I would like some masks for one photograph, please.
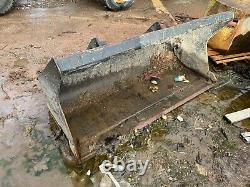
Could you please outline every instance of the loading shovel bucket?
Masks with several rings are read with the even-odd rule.
[[[115,45],[105,45],[97,40],[91,42],[89,49],[81,53],[75,54],[69,57],[58,60],[51,59],[47,66],[39,76],[39,82],[48,100],[48,106],[51,113],[58,126],[63,132],[68,142],[69,147],[72,153],[77,159],[82,161],[95,152],[99,150],[110,141],[126,133],[132,129],[144,127],[158,118],[163,114],[169,112],[210,88],[212,84],[216,79],[213,73],[209,71],[207,51],[207,42],[211,36],[233,19],[233,13],[229,12],[225,12],[173,27],[147,33],[125,41]],[[178,75],[185,75],[189,82],[175,82],[174,78]],[[92,48],[94,43],[97,48]]]

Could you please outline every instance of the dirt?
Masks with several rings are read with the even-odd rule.
[[[193,100],[169,114],[167,120],[158,120],[150,127],[123,137],[124,144],[119,147],[116,153],[107,152],[102,156],[97,156],[78,168],[66,167],[60,153],[56,147],[54,139],[49,127],[49,117],[45,98],[37,82],[37,76],[46,65],[51,57],[60,58],[85,49],[92,37],[98,37],[110,43],[115,43],[127,38],[144,33],[154,21],[166,21],[166,15],[157,13],[150,1],[137,0],[132,9],[122,12],[110,12],[94,1],[84,0],[74,2],[68,1],[55,1],[43,0],[32,1],[20,0],[16,9],[8,15],[0,18],[0,56],[1,60],[0,81],[0,186],[54,186],[90,186],[93,180],[100,181],[102,177],[97,168],[102,159],[111,158],[115,155],[125,158],[150,159],[150,166],[144,177],[140,177],[135,173],[114,174],[118,179],[122,179],[128,182],[133,186],[155,186],[182,185],[186,186],[203,185],[232,186],[245,186],[250,183],[250,159],[249,147],[239,137],[239,133],[245,131],[244,124],[229,125],[222,117],[230,106],[241,105],[242,101],[235,105],[233,101],[245,97],[248,101],[250,96],[244,96],[236,89],[243,86],[249,85],[249,81],[240,77],[229,70],[220,76],[221,85],[230,81],[227,85],[234,89],[232,94],[227,91],[228,87],[219,86]],[[206,8],[207,0],[171,0],[162,2],[174,16],[187,14],[191,17],[201,17]],[[185,120],[181,123],[176,120],[176,115],[181,115]],[[91,176],[86,178],[86,172],[91,169]],[[231,96],[224,96],[227,92]],[[223,99],[219,96],[223,94]]]

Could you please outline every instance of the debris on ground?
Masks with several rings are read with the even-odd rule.
[[[185,75],[179,75],[175,77],[175,82],[182,82],[189,83],[190,81],[186,79]]]
[[[184,151],[185,147],[183,143],[177,143],[177,148],[176,148],[178,152],[183,153],[184,153]]]
[[[177,116],[177,120],[180,122],[183,122],[184,120],[181,116]]]
[[[68,175],[72,178],[76,178],[78,175],[74,170]]]
[[[220,128],[220,131],[225,139],[228,140],[228,138],[227,134],[223,128]]]
[[[250,108],[248,108],[243,110],[242,110],[228,114],[225,115],[225,118],[231,123],[235,123],[243,120],[246,119],[250,118]]]
[[[32,133],[33,127],[32,126],[29,126],[25,127],[25,134],[26,136],[30,136]]]
[[[200,165],[201,164],[196,164],[196,166],[197,170],[200,175],[207,176],[207,171],[204,166]]]
[[[243,94],[249,92],[250,92],[250,86],[245,86],[247,87],[243,87],[239,88]]]
[[[152,93],[153,91],[153,93],[158,91],[159,89],[159,87],[157,86],[150,86],[149,89]]]
[[[250,132],[243,132],[245,133],[241,133],[241,136],[244,142],[249,143],[250,143]]]
[[[150,77],[150,81],[157,81],[157,83],[162,79],[160,77],[155,75],[151,75]]]
[[[91,174],[91,171],[89,169],[86,174],[88,176],[92,175]]]
[[[153,80],[150,82],[155,85],[159,84],[158,83],[157,81]]]
[[[151,70],[149,71],[145,71],[142,76],[141,79],[145,81],[153,81],[151,80],[159,81],[161,79],[160,76],[160,72],[155,71]]]
[[[167,115],[164,114],[161,116],[164,121],[168,120],[167,119]]]

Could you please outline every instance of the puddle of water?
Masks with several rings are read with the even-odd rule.
[[[225,101],[229,100],[234,99],[225,110],[224,115],[230,113],[245,109],[250,107],[250,92],[240,95],[241,93],[239,89],[234,87],[229,86],[225,86],[218,92],[217,96],[221,101]],[[250,130],[250,119],[245,119],[247,120],[244,120],[239,123],[235,124],[236,125],[240,127],[245,129]],[[239,95],[241,96],[238,96]]]
[[[152,127],[151,136],[151,140],[154,141],[162,141],[164,140],[166,135],[168,132],[167,127],[166,129],[165,125],[160,122],[157,123],[153,126]]]
[[[24,167],[26,170],[26,172],[31,174],[35,176],[39,176],[45,172],[50,171],[54,168],[57,167],[61,172],[65,173],[63,165],[60,164],[60,154],[59,154],[57,149],[55,149],[54,145],[54,141],[50,138],[46,136],[46,135],[42,130],[34,129],[33,129],[31,133],[31,137],[33,141],[34,141],[39,144],[37,145],[33,145],[31,153],[25,155],[25,159],[23,163]]]
[[[99,171],[99,167],[105,159],[106,160],[111,160],[105,155],[97,155],[87,160],[82,164],[77,166],[70,166],[66,164],[65,166],[67,167],[68,172],[67,172],[71,179],[72,183],[74,187],[78,187],[93,186],[99,184],[102,177],[101,173]],[[87,171],[88,173],[90,170],[90,175],[87,175]]]
[[[216,96],[217,95],[209,92],[206,92],[204,93],[199,96],[198,97],[200,103],[207,105],[212,105],[210,104],[216,101],[217,103],[218,97]]]
[[[226,114],[234,112],[245,109],[250,107],[250,92],[248,92],[240,96],[231,102],[229,106],[225,111],[225,115]],[[247,119],[242,121],[241,122],[240,128],[241,127],[245,129],[250,130],[250,119]]]
[[[226,86],[224,86],[223,89],[220,90],[217,95],[219,99],[223,101],[227,100],[232,99],[238,94],[240,93],[240,90],[234,87]]]

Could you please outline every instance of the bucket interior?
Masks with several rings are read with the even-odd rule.
[[[138,126],[143,126],[147,125],[148,121],[158,115],[165,112],[170,108],[176,107],[179,103],[198,91],[208,85],[207,80],[198,74],[187,68],[178,60],[172,51],[171,47],[166,45],[162,49],[160,53],[154,53],[154,49],[151,50],[150,58],[144,56],[140,56],[144,61],[140,64],[136,66],[129,66],[117,72],[108,73],[107,75],[88,80],[81,84],[69,85],[62,88],[60,95],[61,103],[72,135],[76,141],[80,143],[80,150],[82,155],[91,151],[88,147],[99,144],[104,144],[112,137],[117,137]],[[175,82],[175,78],[179,75],[185,75],[189,82]]]

